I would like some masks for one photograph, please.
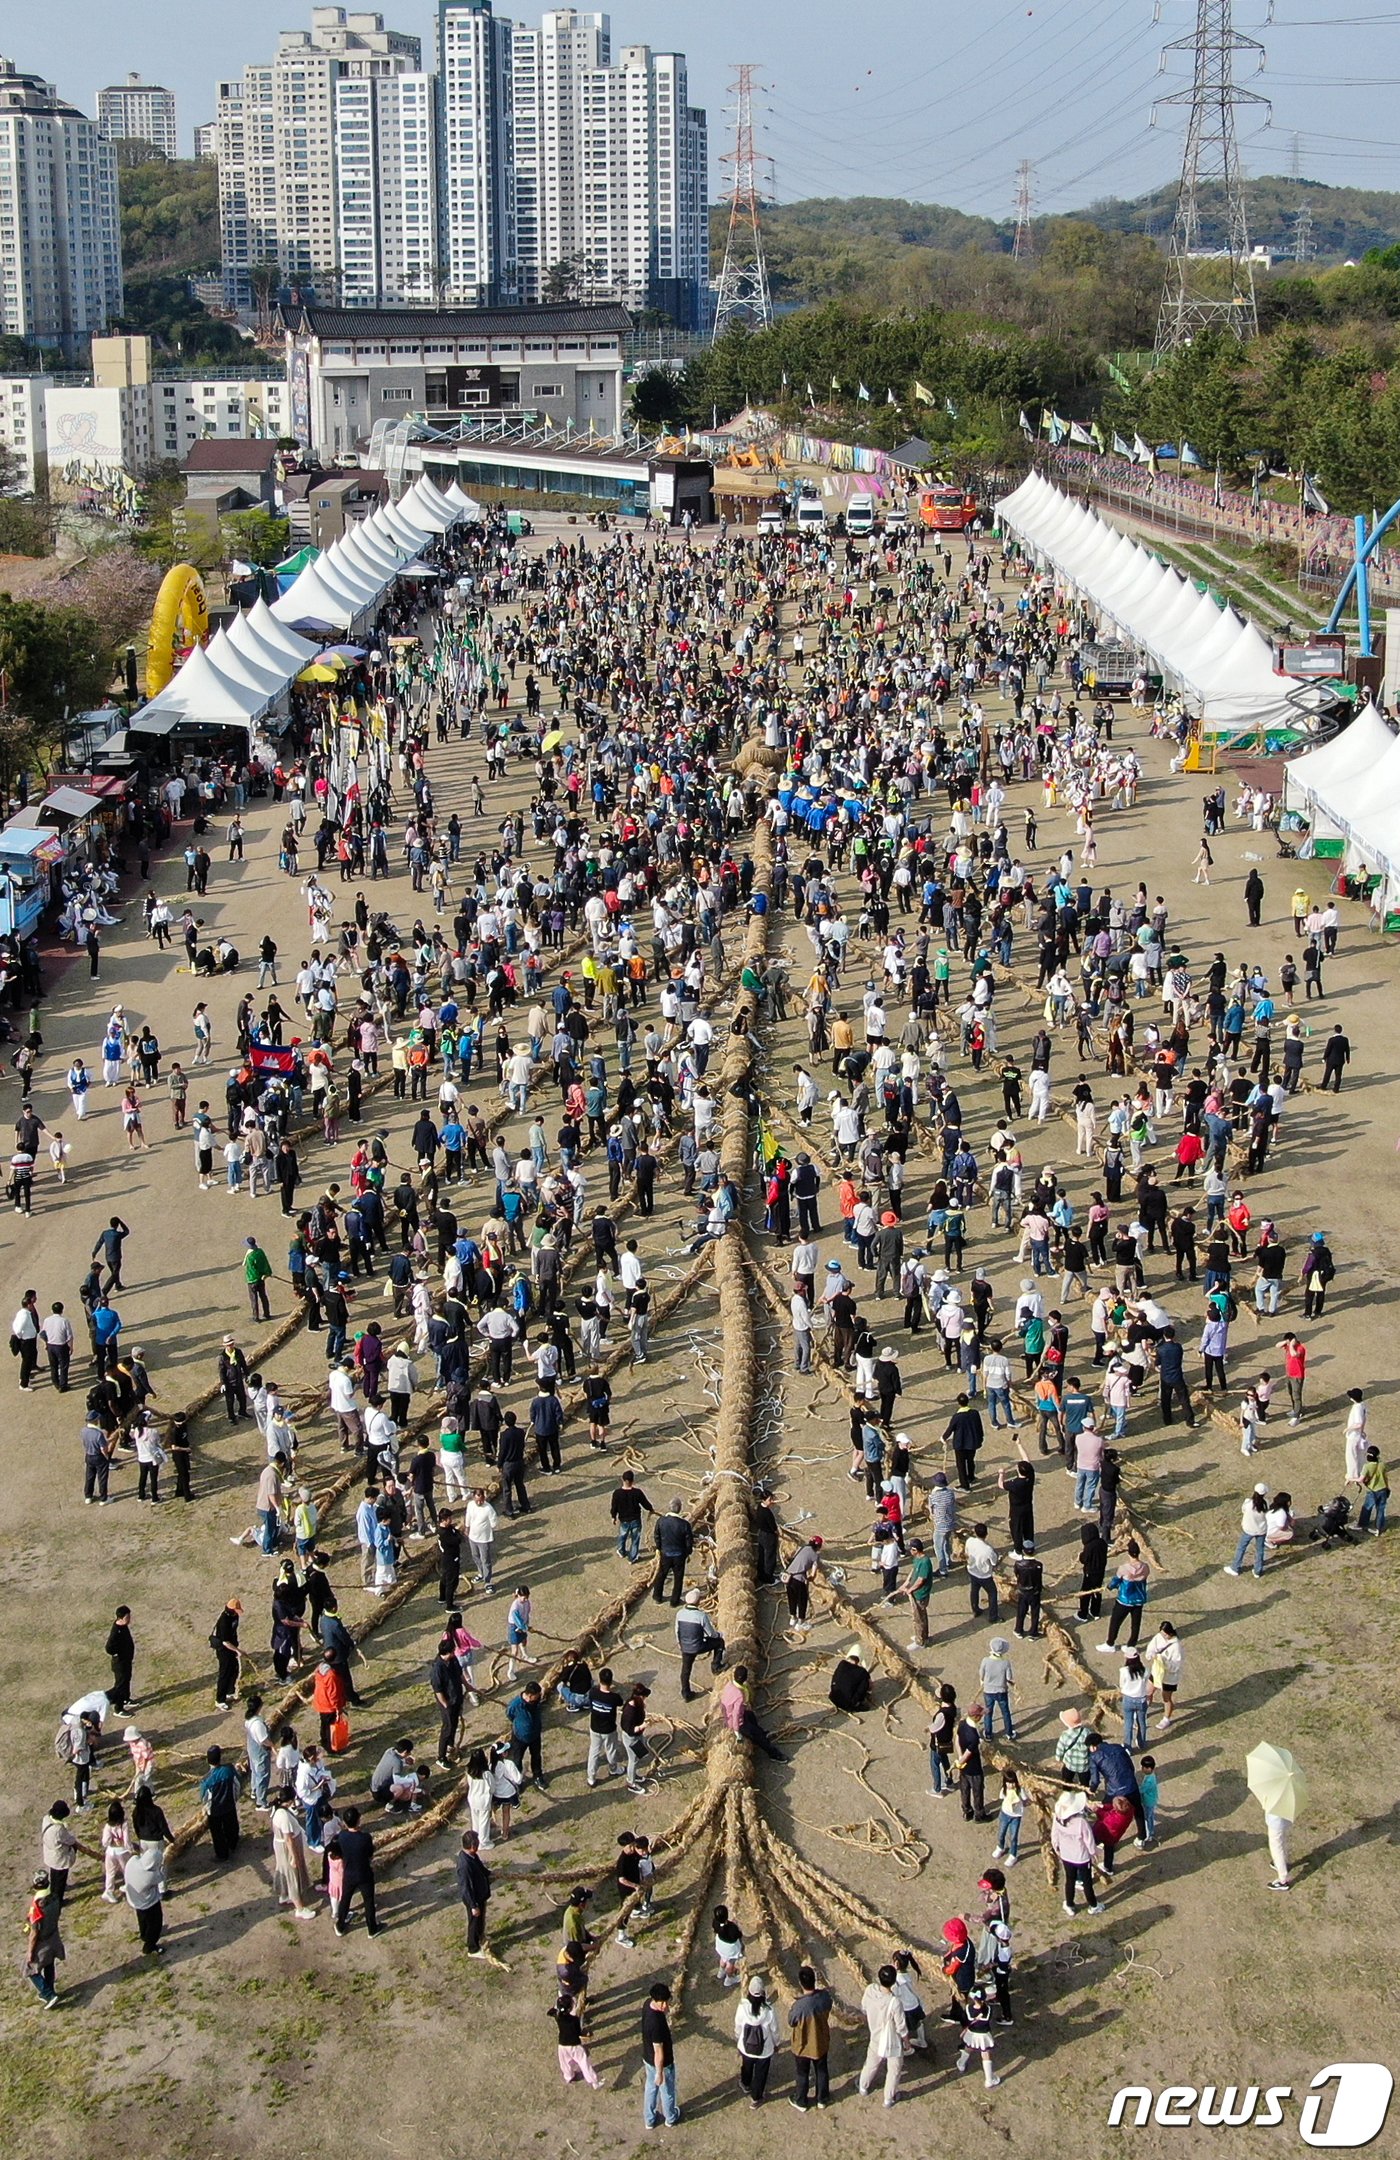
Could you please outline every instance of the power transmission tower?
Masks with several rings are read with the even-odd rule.
[[[1034,239],[1031,218],[1034,195],[1034,168],[1030,159],[1022,159],[1018,165],[1015,203],[1016,221],[1012,253],[1015,260],[1029,261],[1034,255]]]
[[[1311,206],[1305,199],[1289,214],[1293,229],[1292,254],[1294,262],[1301,265],[1307,262],[1313,254],[1312,233],[1313,220]]]
[[[1187,51],[1193,55],[1193,85],[1158,102],[1190,107],[1177,203],[1154,349],[1160,356],[1188,343],[1204,330],[1222,328],[1244,341],[1257,333],[1258,325],[1236,125],[1237,109],[1248,104],[1270,108],[1270,101],[1237,85],[1234,72],[1237,55],[1252,54],[1263,67],[1264,46],[1233,29],[1232,0],[1196,0],[1195,35],[1168,43],[1165,52]],[[1219,270],[1214,264],[1203,273],[1200,233],[1203,193],[1210,187],[1221,191],[1227,244],[1218,257],[1225,270],[1227,296],[1219,294]]]
[[[770,327],[773,319],[762,232],[760,202],[760,159],[755,152],[753,110],[756,71],[751,64],[739,64],[730,87],[734,100],[734,148],[720,160],[730,173],[728,227],[718,287],[712,341],[717,341],[734,322],[756,329]]]

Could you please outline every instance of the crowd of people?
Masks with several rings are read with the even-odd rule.
[[[1254,1457],[1281,1377],[1293,1426],[1306,1416],[1307,1341],[1291,1330],[1241,1364],[1233,1334],[1246,1296],[1262,1324],[1298,1289],[1303,1323],[1321,1319],[1338,1266],[1327,1224],[1290,1225],[1260,1200],[1310,1085],[1342,1084],[1354,1046],[1334,1025],[1318,1058],[1293,992],[1318,993],[1339,925],[1294,894],[1292,950],[1270,954],[1252,888],[1238,956],[1187,957],[1166,897],[1097,875],[1098,828],[1136,804],[1142,768],[1106,702],[1080,692],[1073,610],[1007,546],[880,543],[557,541],[526,558],[496,522],[439,546],[446,603],[353,672],[361,762],[309,720],[266,773],[279,861],[308,907],[296,961],[268,927],[248,954],[205,934],[197,858],[182,921],[151,885],[143,909],[151,942],[235,983],[194,1005],[190,1060],[171,1058],[127,994],[66,1078],[76,1131],[93,1087],[121,1088],[125,1146],[148,1146],[142,1108],[161,1084],[201,1190],[262,1202],[235,1269],[253,1326],[296,1319],[325,1346],[325,1396],[298,1396],[232,1330],[208,1355],[227,1425],[257,1434],[249,1525],[232,1538],[268,1560],[264,1617],[233,1593],[209,1613],[216,1728],[198,1798],[217,1866],[244,1866],[239,1804],[261,1818],[279,1908],[378,1933],[374,1829],[414,1819],[459,1785],[470,1822],[454,1864],[471,1957],[490,1957],[491,1853],[578,1721],[577,1768],[652,1792],[663,1758],[650,1688],[578,1657],[549,1694],[531,1677],[541,1625],[506,1532],[583,1459],[614,1447],[611,1370],[657,1356],[646,1228],[660,1203],[685,1215],[683,1245],[748,1234],[788,1308],[794,1373],[830,1364],[849,1398],[850,1475],[871,1505],[872,1619],[908,1610],[908,1658],[956,1664],[928,1733],[930,1790],[996,1830],[974,1909],[941,1928],[956,2065],[996,2085],[996,2030],[1011,2023],[1011,1869],[1042,1778],[1058,1792],[1043,1828],[1063,1872],[1065,1913],[1099,1912],[1125,1835],[1145,1851],[1158,1837],[1159,1751],[1172,1733],[1190,1645],[1156,1607],[1166,1592],[1135,1515],[1156,1428],[1209,1415]],[[161,1956],[169,1822],[157,1800],[159,1745],[135,1722],[133,1615],[123,1606],[106,1641],[114,1678],[65,1710],[55,1745],[74,1786],[45,1816],[26,1967],[40,2001],[53,2002],[69,1870],[85,1854],[134,1911],[142,1952]],[[112,1472],[134,1461],[141,1503],[202,1498],[195,1417],[175,1413],[118,1311],[127,1224],[111,1216],[78,1294],[96,1378],[89,1386],[64,1301],[26,1293],[11,1328],[21,1385],[84,1386],[84,1500],[110,1505]],[[1042,1635],[1044,1479],[1053,1466],[1073,1480],[1080,1629],[1103,1622],[1121,1740],[1071,1706],[1040,1759],[1017,1732],[1016,1642]],[[673,1609],[682,1701],[707,1662],[725,1724],[785,1761],[709,1616],[709,1571],[681,1497],[658,1505],[627,1466],[596,1529]],[[789,910],[799,949],[742,978],[765,1029],[800,1015],[807,1050],[756,1124],[763,1227],[720,1161],[719,1063],[744,916]],[[357,1802],[336,1766],[365,1697],[352,1601],[402,1597],[424,1576],[442,1608],[423,1662],[436,1736],[431,1757],[397,1712]],[[894,2102],[906,2057],[933,2044],[916,1952],[897,1943],[861,1999],[869,2046],[858,2087]],[[774,1975],[752,1969],[736,1921],[721,1907],[714,1932],[746,2097],[761,2105],[781,2036]],[[589,1884],[567,1902],[552,2016],[564,2082],[598,2082],[588,2047]],[[781,1590],[799,1643],[825,1540],[785,1534],[773,1492],[757,1486],[752,1526],[759,1581]],[[825,2107],[832,1993],[814,1964],[785,1979],[797,2107]],[[658,1979],[641,2014],[646,2121],[678,2119],[669,1988]],[[299,1424],[324,1418],[347,1462],[354,1546],[324,1521]],[[1340,1482],[1379,1536],[1388,1486],[1355,1389]],[[1255,1486],[1228,1574],[1298,1541],[1292,1495]],[[652,1911],[652,1839],[628,1832],[617,1850],[618,1944]],[[118,1722],[134,1770],[96,1841],[77,1835]],[[859,1642],[829,1678],[834,1713],[858,1718],[881,1692]],[[315,1742],[268,1699],[263,1629],[276,1683],[310,1684]],[[940,1382],[904,1383],[897,1340],[942,1349]],[[241,860],[246,774],[213,786]],[[27,1102],[15,1133],[21,1154],[63,1141]],[[1010,1044],[1026,996],[1039,1008],[1024,1076]],[[488,1741],[468,1715],[499,1687],[505,1722]],[[459,800],[438,776],[458,743],[474,757]],[[996,1631],[1009,1593],[1013,1626],[969,1654],[963,1614]],[[991,1478],[978,1456],[1003,1427],[1016,1452]],[[756,884],[752,834],[770,830],[772,881]],[[1075,837],[1047,856],[1038,825],[1051,815]],[[837,1501],[793,1490],[787,1521]]]

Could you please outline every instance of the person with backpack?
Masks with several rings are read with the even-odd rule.
[[[62,1893],[55,1894],[49,1869],[39,1869],[32,1878],[30,1902],[27,1913],[27,1936],[23,1970],[33,1986],[44,2008],[54,2007],[58,1999],[55,1978],[55,1965],[67,1955],[59,1929]]]
[[[82,1701],[69,1708],[55,1736],[54,1749],[56,1759],[72,1768],[74,1781],[74,1806],[79,1812],[87,1810],[92,1775],[99,1751],[103,1717],[108,1700],[104,1694],[102,1711]]]
[[[1315,1230],[1311,1236],[1303,1261],[1300,1278],[1304,1293],[1304,1314],[1306,1318],[1322,1317],[1327,1290],[1336,1273],[1334,1260],[1324,1232]]]
[[[751,2109],[756,2109],[762,2105],[778,2040],[776,2015],[762,1976],[755,1975],[750,1978],[745,1992],[736,2006],[734,2023],[739,2060],[740,2088],[748,2094]]]

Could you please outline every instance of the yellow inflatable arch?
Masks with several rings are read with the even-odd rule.
[[[147,696],[153,696],[170,682],[176,672],[177,654],[200,642],[208,635],[209,619],[206,593],[201,577],[193,566],[179,563],[167,571],[158,592],[149,629],[146,680]]]

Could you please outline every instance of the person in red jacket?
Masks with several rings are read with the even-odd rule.
[[[320,1720],[320,1743],[323,1749],[331,1748],[331,1727],[344,1712],[348,1699],[348,1691],[344,1675],[323,1656],[316,1669],[313,1685],[313,1705]]]
[[[1305,1344],[1294,1333],[1288,1333],[1279,1346],[1284,1359],[1285,1378],[1290,1402],[1289,1424],[1294,1427],[1300,1423],[1303,1410],[1303,1397],[1308,1355]]]
[[[1197,1168],[1205,1155],[1205,1143],[1200,1133],[1188,1130],[1182,1133],[1175,1150],[1177,1169],[1174,1182],[1193,1182]]]

